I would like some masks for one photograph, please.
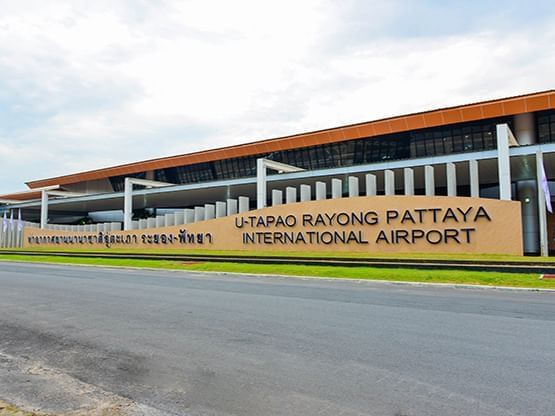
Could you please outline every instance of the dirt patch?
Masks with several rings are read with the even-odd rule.
[[[50,413],[27,411],[1,400],[0,401],[0,416],[121,416],[129,414],[125,408],[129,406],[119,405],[103,406],[93,409],[79,410],[68,412],[54,414]]]
[[[0,416],[55,416],[53,415],[48,415],[44,413],[28,412],[20,409],[12,405],[0,400]]]
[[[161,416],[161,412],[114,393],[105,390],[100,387],[84,382],[73,376],[62,371],[47,366],[43,363],[31,360],[25,357],[18,357],[4,353],[0,350],[0,384],[5,401],[0,400],[0,416],[147,416]]]

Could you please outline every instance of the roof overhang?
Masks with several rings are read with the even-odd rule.
[[[48,191],[54,191],[60,189],[60,184],[55,184],[57,185],[52,185],[40,187],[9,194],[0,195],[0,203],[11,203],[31,200],[40,199],[43,190]]]
[[[45,179],[27,182],[28,186],[33,189],[53,185],[61,185],[108,178],[108,177],[129,175],[140,172],[246,156],[261,155],[273,152],[369,137],[377,136],[458,123],[475,121],[530,112],[555,109],[555,89],[530,94],[434,110],[339,127],[227,147],[175,156],[154,159]]]

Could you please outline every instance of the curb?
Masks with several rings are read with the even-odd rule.
[[[65,263],[30,262],[7,260],[0,260],[0,263],[4,261],[11,263],[28,265],[32,264],[52,266],[64,266],[83,267],[131,270],[144,270],[149,271],[198,274],[200,275],[235,276],[253,277],[276,278],[292,278],[301,280],[338,281],[343,281],[361,283],[374,283],[394,285],[434,287],[441,287],[457,289],[491,290],[504,291],[537,292],[555,293],[555,288],[512,287],[510,286],[496,286],[454,283],[420,282],[374,279],[360,279],[340,277],[328,277],[275,274],[261,274],[232,272],[204,271],[180,269],[171,269],[143,267],[104,265],[81,264]]]

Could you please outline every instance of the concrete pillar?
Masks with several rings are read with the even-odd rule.
[[[536,144],[535,118],[533,113],[525,113],[521,114],[514,115],[514,131],[516,138],[520,145],[529,145]]]
[[[156,217],[156,227],[159,228],[164,227],[165,225],[165,216],[160,215]]]
[[[164,216],[165,218],[165,222],[164,226],[166,226],[166,227],[175,225],[175,214],[173,213],[169,213]]]
[[[263,159],[257,159],[257,209],[260,209],[266,207],[267,201],[267,173],[265,164]]]
[[[377,194],[377,179],[375,174],[370,174],[370,173],[365,175],[366,187],[366,196],[376,196]]]
[[[238,203],[237,199],[227,199],[227,214],[228,216],[237,214],[238,212]]]
[[[310,201],[311,199],[311,189],[310,185],[302,184],[300,186],[300,201],[303,202]]]
[[[359,181],[358,177],[350,176],[348,178],[348,193],[349,197],[357,197],[360,195],[359,186]]]
[[[522,222],[523,230],[523,235],[524,253],[537,253],[540,251],[539,238],[539,233],[538,214],[540,205],[538,199],[542,193],[540,189],[538,193],[536,180],[517,181],[516,188],[518,199],[521,203]]]
[[[385,195],[395,195],[395,180],[394,171],[392,170],[385,170],[384,173],[384,179]]]
[[[195,207],[194,208],[194,222],[204,221],[205,219],[205,208],[203,207],[197,206]]]
[[[185,223],[185,219],[184,215],[185,215],[183,210],[178,211],[174,212],[174,225],[181,225]]]
[[[326,183],[324,182],[319,181],[317,182],[316,183],[316,190],[315,195],[316,193],[316,200],[325,200],[327,196]]]
[[[226,217],[226,203],[221,201],[217,201],[216,203],[215,201],[215,207],[216,211],[215,214],[216,218]]]
[[[332,195],[332,199],[342,198],[342,181],[341,179],[333,178],[331,181]]]
[[[184,209],[183,214],[184,212],[184,224],[190,224],[195,222],[195,210],[191,208],[186,208],[188,209]]]
[[[412,196],[415,194],[414,183],[414,170],[411,168],[404,168],[404,194],[407,196]]]
[[[286,187],[286,202],[287,204],[296,203],[297,201],[297,189],[294,187]]]
[[[244,196],[240,196],[238,199],[238,209],[239,213],[244,213],[249,211],[250,207],[250,203],[249,198]]]
[[[152,217],[148,217],[150,218],[147,218],[147,229],[156,228],[156,218]]]
[[[429,165],[424,166],[425,182],[425,195],[428,196],[435,196],[435,182],[434,167]]]
[[[456,165],[453,163],[447,163],[446,165],[447,187],[447,196],[457,196],[457,186],[456,169]]]
[[[41,207],[40,224],[40,228],[43,229],[46,227],[48,220],[48,192],[42,189],[41,194]]]
[[[205,204],[204,208],[205,212],[205,220],[215,219],[215,205],[213,204]]]
[[[479,180],[479,166],[477,160],[469,160],[469,172],[470,192],[470,196],[477,199],[480,195]]]
[[[510,164],[508,124],[499,124],[496,126],[497,136],[498,160],[498,172],[499,184],[500,200],[511,200],[511,183]]]
[[[272,190],[272,206],[282,205],[283,203],[283,193],[281,190],[277,190],[276,189]]]
[[[132,203],[133,205],[132,193],[133,189],[133,185],[130,178],[125,178],[124,183],[124,230],[131,230],[131,224],[133,212]]]
[[[538,228],[540,251],[541,256],[549,256],[549,245],[548,234],[547,217],[546,196],[543,190],[542,183],[544,179],[545,172],[543,164],[543,154],[541,150],[536,151],[536,185],[538,192],[537,205],[538,221],[539,230]]]

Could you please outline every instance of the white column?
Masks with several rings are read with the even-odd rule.
[[[509,139],[508,124],[499,124],[496,126],[497,136],[498,160],[499,191],[501,200],[511,200],[511,180],[510,167],[509,144]]]
[[[195,210],[191,208],[186,208],[188,209],[184,209],[183,214],[184,212],[184,224],[190,224],[194,222],[195,222]]]
[[[327,196],[326,183],[324,182],[319,181],[317,182],[316,183],[316,200],[325,200]]]
[[[174,213],[169,213],[165,215],[165,224],[164,224],[166,227],[175,225],[175,217]]]
[[[447,196],[457,196],[457,184],[456,171],[456,167],[454,163],[447,163],[446,165],[447,187]]]
[[[203,207],[197,206],[195,207],[194,208],[194,222],[204,221],[205,219],[205,208]]]
[[[215,201],[215,206],[216,210],[215,214],[216,218],[226,217],[226,203],[221,201],[217,201],[216,203]]]
[[[414,183],[414,170],[411,168],[404,168],[404,194],[407,196],[412,196],[415,194]]]
[[[249,198],[244,196],[240,196],[238,199],[238,207],[239,213],[244,213],[249,211],[250,207],[250,203]]]
[[[384,173],[384,179],[385,195],[395,195],[395,180],[394,171],[390,170],[385,170]]]
[[[369,196],[373,196],[377,195],[377,179],[375,174],[370,174],[370,173],[365,175],[366,187],[366,195]]]
[[[41,209],[40,224],[40,228],[43,229],[45,228],[48,222],[48,192],[42,189],[41,194]]]
[[[263,159],[258,159],[257,162],[257,209],[260,209],[266,207],[267,199],[267,173],[265,164]]]
[[[296,203],[297,201],[297,189],[294,187],[286,187],[286,202],[287,204]]]
[[[434,167],[429,165],[424,166],[425,182],[425,195],[428,196],[435,196],[435,182]]]
[[[332,195],[332,199],[342,198],[342,179],[333,178],[331,179]]]
[[[360,195],[359,188],[359,181],[358,177],[350,176],[348,179],[348,185],[349,197],[357,197]]]
[[[470,196],[478,199],[480,193],[479,184],[479,168],[478,161],[473,159],[474,160],[469,160],[469,170],[470,192]]]
[[[215,205],[213,204],[205,204],[204,208],[205,210],[205,220],[215,219]]]
[[[276,189],[272,190],[272,206],[275,206],[283,204],[283,193],[281,190],[277,190]]]
[[[165,216],[161,215],[160,215],[156,217],[156,227],[159,228],[164,227],[165,225]]]
[[[13,226],[9,223],[8,222],[7,235],[7,247],[9,248],[13,247],[12,246]]]
[[[133,209],[132,206],[133,202],[132,197],[133,185],[130,178],[125,178],[124,185],[124,230],[131,230],[131,225]]]
[[[540,252],[541,256],[549,256],[549,251],[548,231],[547,222],[547,212],[545,196],[542,185],[543,167],[543,154],[541,150],[536,151],[536,171],[538,203],[539,232],[540,236]]]
[[[238,203],[237,199],[227,199],[227,214],[228,216],[237,214],[238,210]]]
[[[302,184],[300,186],[300,201],[303,202],[310,201],[311,199],[311,189],[310,185]]]
[[[184,224],[184,211],[181,210],[179,211],[174,212],[174,225],[180,225]]]

